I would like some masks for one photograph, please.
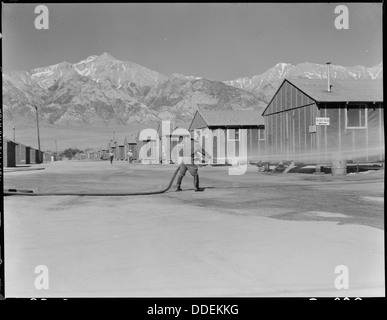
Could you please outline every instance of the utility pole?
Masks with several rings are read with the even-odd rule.
[[[40,142],[39,124],[38,117],[38,109],[36,105],[35,107],[36,111],[37,127],[38,144],[39,158],[39,162],[41,162],[40,155],[41,151]]]
[[[15,143],[15,127],[13,124],[13,140]]]
[[[329,64],[330,66],[331,62],[326,62],[327,68],[327,91],[330,92],[331,92],[330,79],[330,71]]]

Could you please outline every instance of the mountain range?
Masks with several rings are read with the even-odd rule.
[[[67,125],[76,124],[92,126],[96,124],[105,125],[157,122],[161,120],[170,120],[189,122],[197,109],[224,110],[263,110],[284,78],[302,78],[317,79],[326,78],[327,72],[326,65],[311,63],[301,63],[295,66],[287,63],[279,63],[262,74],[251,77],[244,77],[232,80],[218,81],[178,74],[167,76],[132,62],[117,60],[106,52],[99,56],[93,55],[77,63],[62,62],[55,65],[24,71],[17,71],[3,74],[3,108],[4,122],[29,121],[35,116],[35,106],[39,111],[39,115],[43,122],[53,125]],[[381,63],[369,69],[363,66],[346,67],[334,65],[329,66],[332,79],[381,79],[383,67]]]

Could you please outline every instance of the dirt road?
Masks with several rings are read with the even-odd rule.
[[[124,197],[89,197],[67,196],[27,197],[13,196],[4,198],[5,221],[6,297],[96,297],[121,296],[125,297],[212,296],[254,297],[307,296],[384,296],[384,172],[337,177],[302,174],[277,174],[259,173],[252,165],[243,176],[229,176],[226,167],[204,167],[200,169],[201,186],[207,189],[203,192],[194,193],[192,178],[187,174],[182,183],[183,192],[169,192],[159,195]],[[168,182],[176,166],[156,166],[103,161],[90,162],[76,161],[64,161],[33,166],[44,170],[4,172],[4,188],[32,189],[36,192],[117,192],[162,189]],[[37,289],[35,267],[45,265],[49,273],[49,289]],[[345,266],[348,271],[348,289],[338,289],[335,285],[342,274],[334,272],[337,266]]]

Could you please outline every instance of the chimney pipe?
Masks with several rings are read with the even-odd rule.
[[[330,62],[325,63],[327,64],[327,91],[330,92],[331,92],[330,77],[330,70],[329,65],[332,63]]]

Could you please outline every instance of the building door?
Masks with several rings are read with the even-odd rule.
[[[10,141],[6,141],[6,163],[6,167],[15,167],[16,165],[16,144]]]

